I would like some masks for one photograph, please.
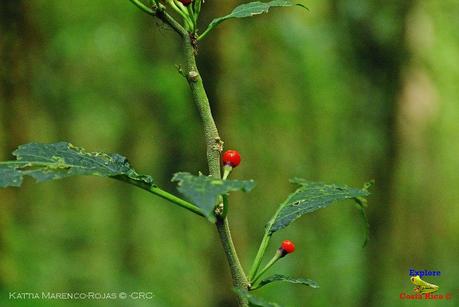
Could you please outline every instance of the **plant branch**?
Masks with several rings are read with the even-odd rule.
[[[154,16],[155,16],[155,11],[152,9],[148,7],[139,0],[128,0],[140,9],[146,13],[151,15]]]
[[[232,277],[233,285],[235,288],[248,290],[248,282],[239,260],[233,243],[229,226],[228,219],[224,218],[225,219],[218,219],[216,223],[217,229],[227,260],[229,264]],[[239,297],[239,303],[241,307],[248,306],[247,302],[242,298]]]
[[[188,36],[188,32],[176,20],[165,11],[165,6],[161,4],[152,8],[150,8],[144,4],[139,0],[128,0],[140,9],[146,13],[157,18],[161,21],[168,26],[178,34],[183,37]]]
[[[203,82],[198,70],[195,57],[196,51],[195,47],[197,39],[178,23],[175,19],[165,12],[165,8],[162,4],[152,9],[148,8],[139,0],[129,0],[142,10],[150,15],[154,16],[162,21],[176,32],[182,37],[185,63],[183,71],[190,87],[194,103],[198,109],[203,125],[206,144],[206,153],[209,171],[209,174],[215,178],[221,178],[220,165],[220,155],[223,148],[223,143],[219,136],[218,131],[213,118],[208,98],[204,87]],[[216,226],[226,257],[230,267],[234,287],[246,290],[248,289],[248,282],[244,271],[238,258],[231,235],[227,218],[217,218]],[[239,297],[239,305],[242,307],[247,307],[248,303],[247,299]],[[150,190],[153,193],[169,200],[169,195]],[[194,212],[193,207],[184,207]]]
[[[203,125],[207,149],[207,160],[210,175],[216,178],[221,178],[220,163],[220,155],[223,148],[223,143],[220,138],[212,114],[208,98],[200,75],[196,64],[194,44],[191,37],[189,36],[184,38],[184,52],[185,60],[184,71],[192,93],[193,100],[199,111]],[[216,224],[217,230],[230,268],[234,287],[247,290],[248,286],[247,278],[238,258],[231,235],[227,217],[222,218],[218,218]],[[249,306],[246,299],[239,297],[239,305],[243,307]]]
[[[184,50],[185,64],[183,68],[192,93],[192,97],[195,104],[198,109],[203,125],[207,149],[207,158],[210,175],[216,178],[221,178],[220,167],[220,154],[223,148],[223,143],[220,139],[216,125],[212,115],[208,98],[200,75],[196,64],[195,51],[190,35],[184,38]]]

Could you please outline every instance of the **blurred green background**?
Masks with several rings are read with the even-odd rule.
[[[314,180],[360,186],[369,179],[376,179],[368,210],[371,226],[371,241],[362,250],[363,226],[352,203],[340,203],[305,217],[274,236],[267,257],[287,238],[297,243],[297,252],[282,261],[271,271],[316,279],[321,289],[277,283],[257,291],[262,297],[291,306],[408,306],[428,303],[400,300],[400,292],[412,293],[408,268],[441,270],[441,277],[427,280],[440,286],[440,293],[453,293],[452,301],[431,303],[458,306],[459,275],[459,102],[459,2],[454,0],[400,0],[396,1],[308,0],[309,13],[299,8],[278,9],[258,18],[228,21],[215,30],[199,47],[199,61],[219,130],[227,148],[238,148],[244,160],[233,174],[233,178],[255,179],[258,187],[249,194],[232,194],[230,218],[234,237],[243,265],[248,268],[259,244],[265,223],[294,187],[287,180],[296,176]],[[92,151],[118,152],[126,155],[137,170],[152,175],[162,187],[177,192],[170,179],[174,171],[206,171],[205,150],[199,117],[190,100],[187,85],[174,66],[182,61],[177,37],[126,1],[2,0],[0,6],[0,159],[6,160],[17,145],[33,141],[50,143],[64,140]],[[0,306],[235,306],[229,273],[214,227],[200,218],[140,190],[115,181],[89,177],[37,184],[28,179],[22,188],[0,190]],[[21,292],[109,292],[152,291],[155,296],[153,300],[76,301],[9,300],[10,291]],[[208,1],[203,8],[202,27],[215,16],[224,15],[242,1]]]

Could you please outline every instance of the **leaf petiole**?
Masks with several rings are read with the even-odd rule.
[[[269,232],[265,232],[262,241],[258,250],[256,256],[252,265],[250,271],[248,278],[251,283],[252,283],[255,276],[261,264],[264,255],[269,244],[270,239],[271,237],[269,234]]]
[[[274,256],[256,276],[251,281],[251,283],[255,284],[256,281],[270,268],[282,257],[282,254],[280,250],[277,250],[275,255]],[[257,288],[256,284],[255,287],[256,288]]]
[[[176,196],[160,188],[155,185],[148,185],[140,183],[129,178],[122,176],[124,177],[112,177],[121,181],[132,184],[155,195],[167,200],[177,205],[194,213],[203,217],[206,217],[204,213],[195,205]]]

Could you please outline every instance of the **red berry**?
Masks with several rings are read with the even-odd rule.
[[[287,254],[292,253],[295,251],[295,247],[294,243],[289,240],[284,240],[281,245],[281,249],[287,253]]]
[[[239,152],[235,150],[227,150],[223,155],[222,159],[224,165],[229,165],[232,167],[236,167],[240,164],[241,158]]]
[[[193,0],[179,0],[179,2],[180,2],[185,6],[187,6],[191,4]]]

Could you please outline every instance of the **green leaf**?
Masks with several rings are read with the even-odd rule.
[[[12,154],[17,157],[15,161],[0,162],[0,187],[17,187],[21,186],[24,176],[29,176],[34,178],[38,182],[60,179],[72,176],[81,175],[91,175],[107,177],[111,177],[135,183],[146,187],[153,186],[153,179],[149,176],[139,175],[129,164],[126,158],[118,154],[109,154],[97,152],[90,153],[69,143],[63,142],[52,144],[46,144],[32,143],[19,146]]]
[[[214,209],[219,199],[219,196],[227,193],[231,191],[236,191],[241,190],[247,192],[251,191],[255,187],[255,182],[252,180],[239,181],[241,180],[223,180],[205,176],[195,176],[191,174],[183,172],[176,173],[172,179],[173,182],[178,182],[178,190],[201,209],[204,214],[212,221],[215,221]]]
[[[268,225],[268,230],[270,234],[286,227],[291,223],[303,215],[328,206],[337,201],[348,199],[362,199],[370,194],[366,188],[360,189],[337,185],[330,185],[321,183],[311,182],[301,179],[296,178],[291,181],[302,186],[291,194],[284,203],[282,203],[277,213]]]
[[[300,6],[307,9],[304,5],[300,4],[296,4],[291,1],[285,0],[275,0],[268,2],[262,2],[258,1],[244,4],[238,6],[229,14],[225,16],[217,18],[212,21],[207,28],[199,38],[200,39],[217,26],[224,21],[229,19],[236,18],[242,18],[251,17],[265,13],[268,13],[269,9],[273,7],[283,7]]]
[[[260,282],[260,283],[256,285],[254,289],[257,289],[262,287],[270,283],[279,281],[305,285],[314,288],[319,288],[319,285],[314,281],[310,279],[302,278],[293,278],[288,276],[277,274],[276,274],[264,279]]]
[[[282,307],[279,304],[265,301],[265,300],[255,296],[247,291],[248,290],[235,289],[234,290],[241,298],[245,299],[249,302],[249,306],[260,307]]]

